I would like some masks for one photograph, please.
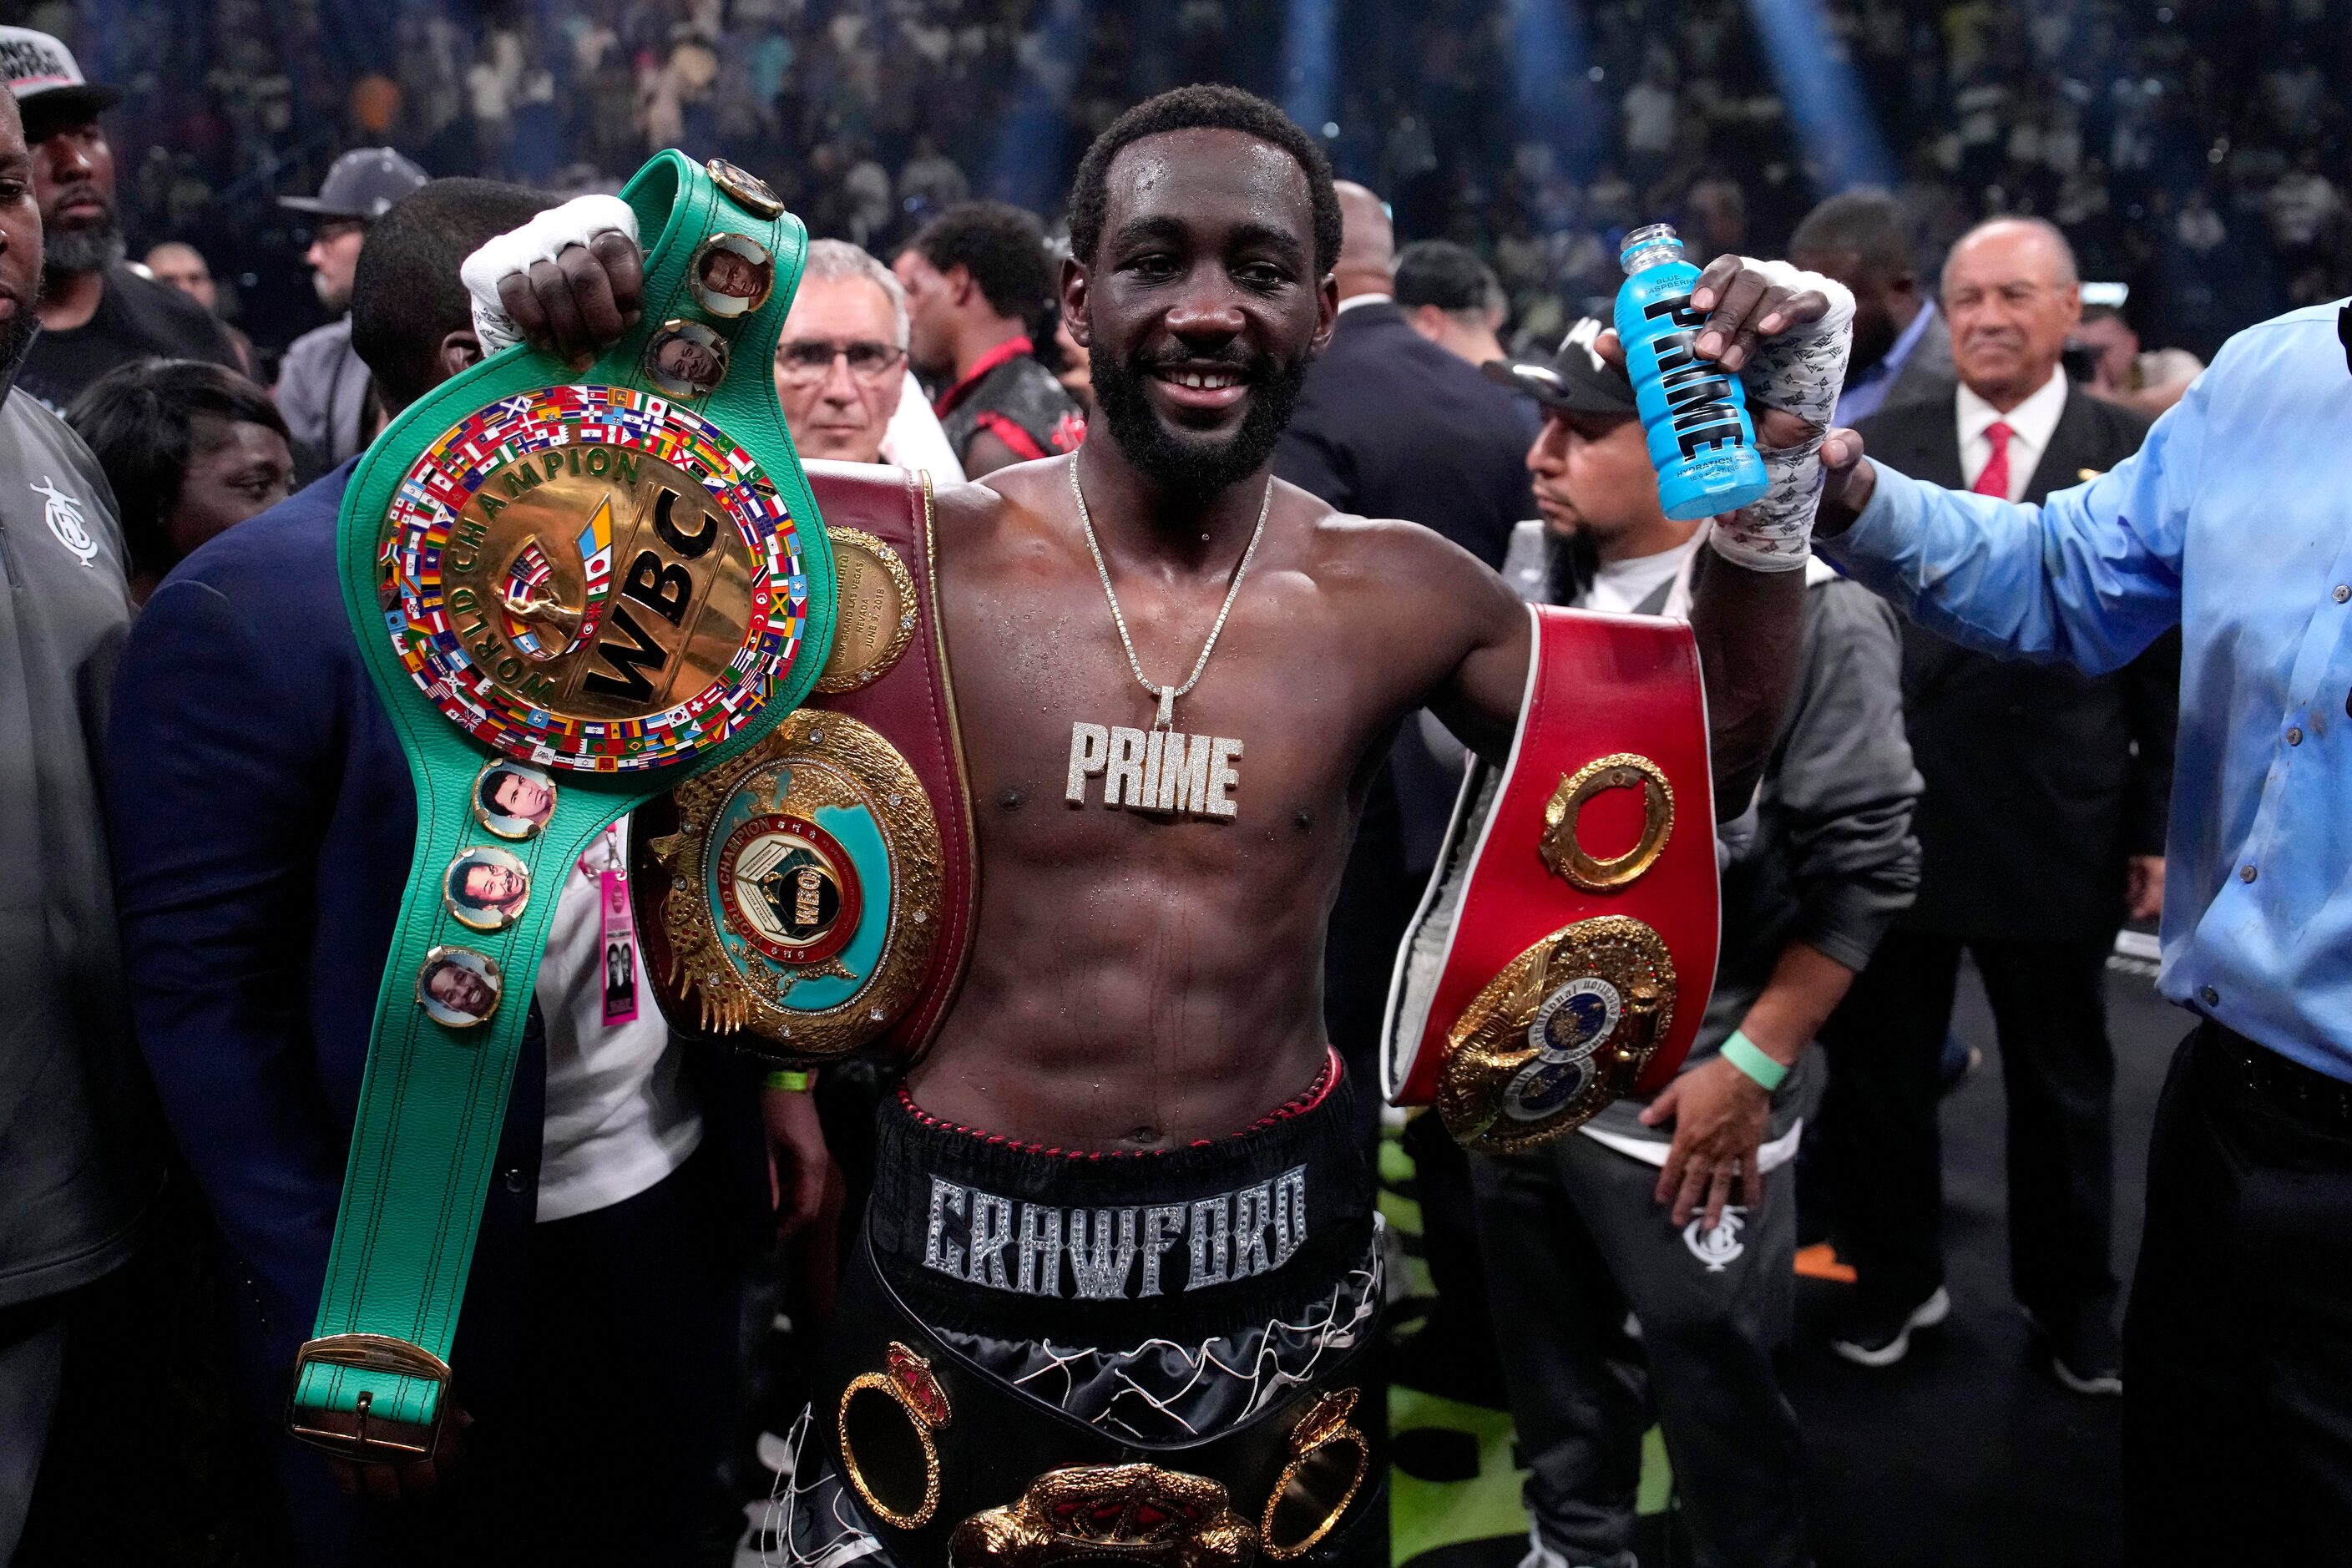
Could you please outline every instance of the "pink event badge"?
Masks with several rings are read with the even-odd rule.
[[[626,872],[618,868],[600,872],[601,949],[603,959],[603,1020],[607,1028],[633,1023],[638,1016],[636,988],[636,949]]]

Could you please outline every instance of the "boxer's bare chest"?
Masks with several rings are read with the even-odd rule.
[[[1113,570],[1134,662],[1073,520],[1020,516],[1009,526],[941,527],[941,603],[979,846],[980,910],[969,973],[938,1042],[912,1086],[927,1110],[976,1126],[1092,1147],[1150,1142],[1236,1128],[1307,1083],[1322,1064],[1321,961],[1325,930],[1365,792],[1395,723],[1423,696],[1435,656],[1381,620],[1381,591],[1319,527],[1325,514],[1299,497],[1299,513],[1276,511],[1204,664],[1199,661],[1231,580],[1214,571]],[[1162,688],[1185,685],[1197,662],[1201,674],[1161,721]]]

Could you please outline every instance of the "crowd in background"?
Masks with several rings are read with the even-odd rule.
[[[613,189],[661,148],[728,157],[768,180],[817,237],[774,370],[801,455],[968,474],[1076,447],[1092,408],[1085,354],[1050,319],[1059,206],[1076,153],[1127,105],[1179,81],[1222,78],[1319,108],[1348,220],[1338,290],[1353,310],[1308,391],[1276,471],[1344,510],[1420,520],[1465,509],[1448,454],[1491,478],[1473,553],[1532,570],[1533,596],[1627,613],[1672,613],[1701,540],[1661,529],[1639,441],[1621,439],[1633,520],[1565,500],[1567,452],[1624,432],[1632,391],[1593,354],[1582,396],[1562,391],[1621,281],[1617,242],[1638,223],[1674,221],[1696,255],[1794,253],[1861,295],[1856,373],[1935,370],[1937,395],[1863,425],[1874,450],[1979,495],[2029,500],[2123,462],[2224,337],[2263,316],[2352,289],[2342,79],[2346,0],[2271,0],[2219,9],[1833,0],[1802,10],[1834,40],[1868,123],[1832,148],[1783,91],[1760,22],[1772,0],[1559,0],[1535,28],[1528,0],[1337,9],[1330,79],[1309,83],[1289,37],[1311,0],[1195,0],[1143,7],[1065,0],[517,0],[465,7],[409,0],[365,12],[345,0],[50,0],[16,18],[69,40],[92,78],[127,89],[105,112],[110,172],[52,152],[43,180],[105,185],[150,283],[128,277],[97,223],[43,195],[50,296],[20,386],[66,415],[117,495],[136,602],[197,548],[350,458],[415,388],[386,388],[377,360],[413,338],[426,385],[461,367],[426,300],[374,342],[353,339],[352,268],[384,214],[432,177],[487,175],[552,195]],[[1876,946],[1919,879],[1909,800],[1985,799],[1945,758],[2078,763],[2096,741],[2122,771],[2168,774],[2171,740],[2125,721],[2173,710],[2170,643],[2141,672],[2152,695],[2061,684],[1977,655],[1981,701],[1955,721],[1896,681],[1918,636],[1824,568],[1811,615],[1865,655],[1847,683],[1807,674],[1821,773],[1872,774],[1864,802],[1799,801],[1773,831],[1820,852],[1830,818],[1878,856],[1842,875],[1897,884],[1851,940],[1758,938],[1745,1007],[1787,979],[1774,964],[1807,944],[1839,972],[1796,1037],[1838,1047],[1832,1011],[1858,973],[1846,1084],[1864,1084],[1899,1031],[1859,1005],[1942,994],[1967,944],[1996,991],[2013,1124],[2011,1190],[2076,1225],[2021,1247],[2016,1290],[2073,1394],[2119,1394],[2108,1213],[2111,1058],[2098,1001],[2119,909],[2143,921],[2161,904],[2164,782],[2131,784],[2135,820],[2104,795],[2089,827],[2091,913],[2055,934],[1911,920]],[[1853,1313],[1832,1348],[1857,1366],[1888,1368],[1950,1310],[1937,1245],[1936,1104],[1970,1068],[1947,1050],[1949,1008],[1918,1010],[1887,1115],[1849,1106],[1843,1121],[1922,1153],[1903,1193],[1884,1151],[1851,1155],[1842,1191],[1872,1194],[1917,1274]],[[2047,303],[2011,397],[1971,427],[1969,399],[2006,384],[1939,346],[1976,285],[1944,258],[1989,247]],[[1419,1176],[1440,1295],[1485,1315],[1474,1237],[1509,1237],[1510,1214],[1420,1122]],[[1795,1421],[1766,1371],[1718,1426],[1782,1434],[1780,1476],[1722,1479],[1740,1444],[1675,1454],[1686,1497],[1796,1493]],[[1622,1127],[1524,1184],[1653,1221],[1642,1134]],[[1414,788],[1439,826],[1454,790],[1410,736],[1396,756],[1394,842],[1361,837],[1408,910],[1430,868],[1413,834]],[[1347,997],[1375,1005],[1399,933],[1368,916],[1355,951],[1334,931],[1334,1042]],[[1729,1300],[1634,1303],[1634,1316],[1729,1323],[1752,1371],[1785,1325]],[[1790,1185],[1732,1224],[1786,1289],[1799,1225]],[[1703,1254],[1713,1221],[1654,1237],[1657,1267],[1612,1260],[1629,1291]],[[1505,393],[1471,368],[1558,346],[1551,392]],[[2000,906],[2047,915],[2063,868],[2040,855]],[[85,134],[96,105],[26,111],[34,145]],[[1763,793],[1767,820],[1810,782],[1801,749],[1785,749]],[[2017,1066],[2068,995],[2079,1016],[2059,1019],[2047,1083]],[[1817,1087],[1801,1079],[1771,1112],[1790,1149]],[[1657,1374],[1719,1393],[1737,1353]],[[1518,1408],[1523,1452],[1576,1447]],[[2027,711],[2063,720],[2028,748],[2005,717]],[[1524,1405],[1566,1381],[1556,1370],[1508,1390]],[[2074,278],[2112,287],[2077,324]],[[796,1410],[802,1391],[788,1376],[754,1404]],[[1370,482],[1360,452],[1391,457],[1395,490]],[[1546,1536],[1538,1482],[1536,1559],[1582,1546]],[[2062,787],[2022,815],[2063,825]],[[90,310],[50,321],[78,279]],[[1866,770],[1849,752],[1855,733],[1884,742]],[[1502,1283],[1539,1278],[1507,1249]],[[1830,201],[1863,173],[1885,189]],[[1534,1345],[1549,1313],[1520,1301]],[[1566,73],[1530,86],[1530,57]],[[1499,1394],[1499,1368],[1462,1374]]]
[[[394,144],[433,174],[484,174],[563,191],[612,186],[664,145],[719,151],[771,182],[816,233],[881,249],[967,192],[1052,211],[1084,143],[1125,105],[1184,79],[1232,80],[1300,108],[1305,67],[1286,38],[1308,5],[1233,0],[1125,7],[1079,0],[226,0],[219,5],[49,0],[16,18],[67,38],[96,78],[128,85],[116,135],[142,153],[122,174],[133,243],[188,237],[248,295],[245,325],[269,348],[313,322],[294,237],[273,197],[315,187],[334,154],[352,145]],[[2092,279],[2128,282],[2141,334],[2208,356],[2231,329],[2279,309],[2345,292],[2346,109],[2324,86],[2352,39],[2340,0],[2254,0],[2228,6],[1967,0],[1826,0],[1815,13],[1858,80],[1872,170],[1898,189],[1926,258],[1990,211],[2033,212],[2059,224]],[[1436,0],[1425,5],[1332,12],[1329,77],[1311,97],[1337,170],[1391,196],[1402,238],[1453,237],[1482,252],[1504,280],[1519,343],[1549,342],[1616,279],[1614,239],[1633,223],[1675,217],[1704,248],[1769,253],[1836,177],[1799,131],[1749,6],[1733,0],[1596,0],[1542,8],[1488,0]],[[1564,81],[1526,82],[1528,70],[1555,64]]]

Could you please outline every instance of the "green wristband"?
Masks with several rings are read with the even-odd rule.
[[[1770,1058],[1738,1029],[1723,1042],[1718,1054],[1769,1093],[1777,1091],[1790,1069]]]
[[[813,1089],[815,1075],[812,1071],[782,1069],[771,1072],[764,1078],[763,1084],[766,1089],[804,1094]]]

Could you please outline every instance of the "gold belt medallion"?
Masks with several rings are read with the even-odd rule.
[[[562,769],[610,772],[645,769],[727,739],[751,722],[798,650],[808,598],[798,534],[773,483],[752,458],[703,416],[631,387],[575,384],[519,394],[478,410],[430,446],[402,481],[378,537],[378,596],[395,650],[419,688],[458,727],[516,760]]]
[[[1231,1510],[1225,1487],[1207,1478],[1138,1464],[1064,1468],[1036,1478],[1013,1504],[971,1515],[956,1529],[950,1542],[951,1568],[1040,1568],[1068,1562],[1112,1560],[1155,1568],[1240,1568],[1257,1554],[1256,1530]]]
[[[830,527],[826,531],[834,548],[838,592],[834,645],[815,689],[822,693],[838,693],[861,689],[891,668],[907,650],[918,624],[916,588],[910,572],[897,552],[882,539],[862,530]]]
[[[792,1059],[836,1057],[879,1037],[912,1002],[928,964],[940,921],[941,846],[928,795],[905,759],[872,728],[838,713],[804,710],[790,715],[761,744],[677,788],[677,831],[654,838],[649,847],[669,884],[659,903],[673,970],[663,978],[676,994],[698,996],[702,1027],[715,1033],[745,1032]]]
[[[1476,994],[1449,1034],[1449,1050],[1440,1078],[1436,1104],[1450,1133],[1469,1146],[1496,1152],[1528,1147],[1569,1131],[1630,1089],[1671,1024],[1676,998],[1675,974],[1666,945],[1652,926],[1629,917],[1611,916],[1584,920],[1553,932],[1523,952]]]

